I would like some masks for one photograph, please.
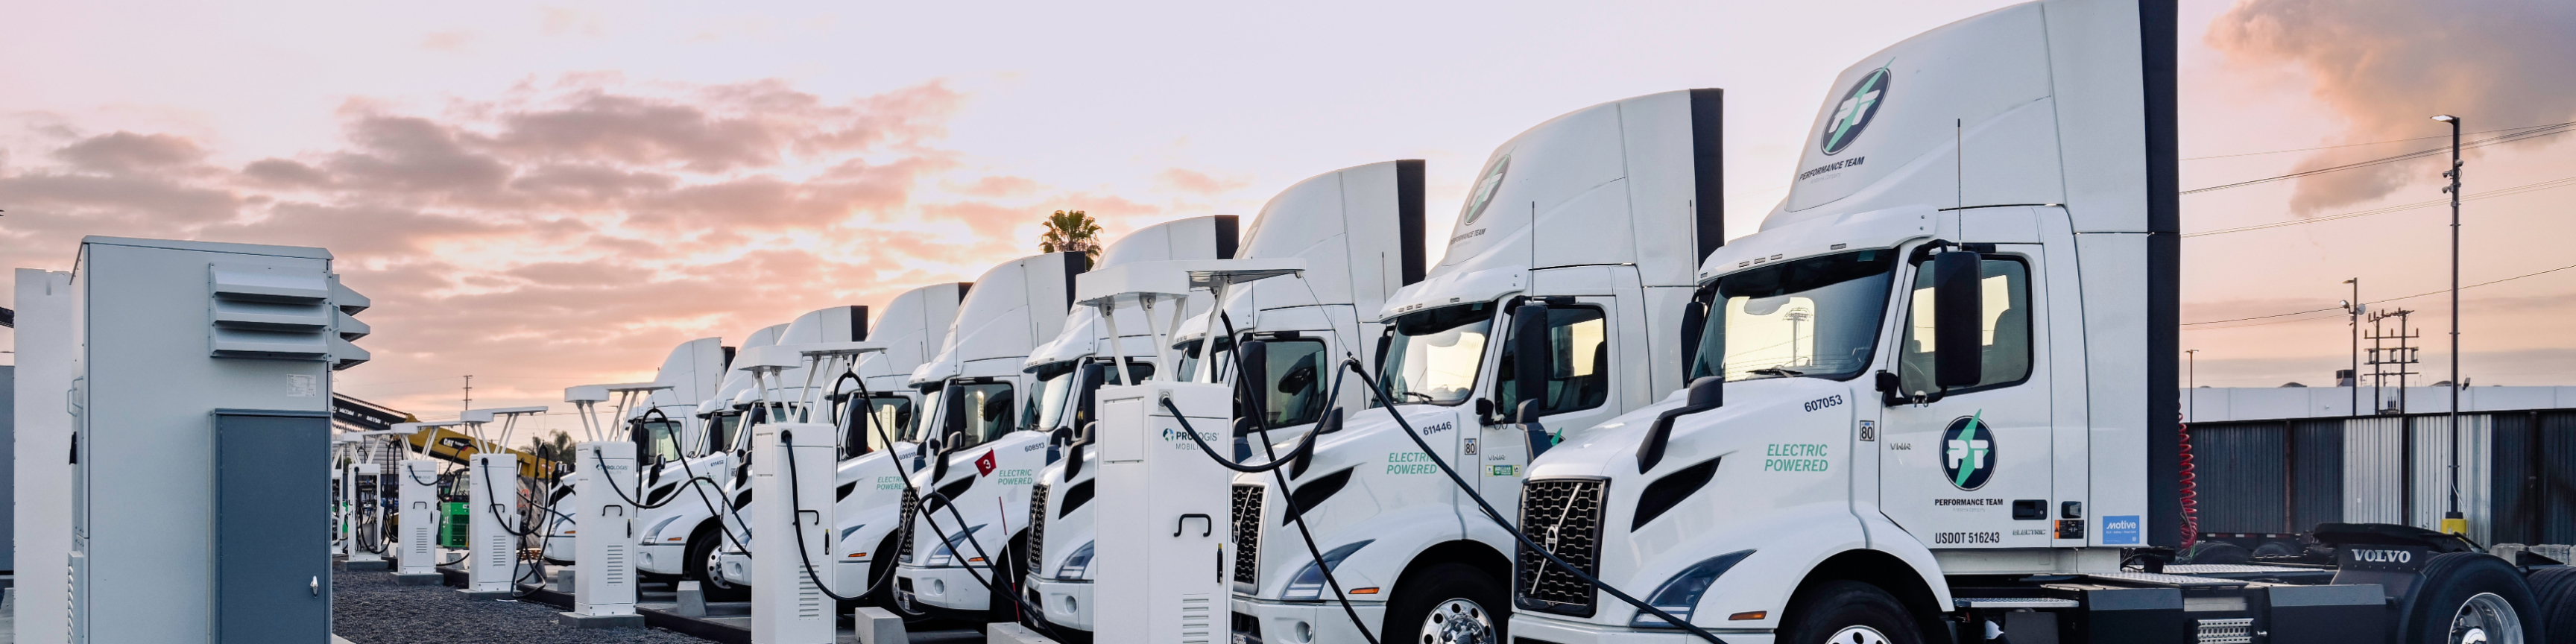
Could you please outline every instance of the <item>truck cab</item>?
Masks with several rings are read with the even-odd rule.
[[[657,408],[635,419],[638,427],[649,429],[663,422],[680,422],[691,432],[676,442],[681,457],[648,465],[641,464],[644,495],[637,510],[637,570],[643,579],[665,581],[691,580],[706,583],[709,578],[707,568],[716,543],[727,538],[713,520],[718,516],[716,509],[723,507],[737,461],[732,448],[740,439],[742,417],[728,404],[732,397],[750,389],[747,374],[718,370],[723,376],[708,398],[679,414]],[[775,345],[788,325],[779,323],[750,333],[739,346],[744,348]],[[725,591],[709,589],[710,597],[723,597]],[[732,534],[742,534],[738,521]]]
[[[722,465],[712,469],[686,468],[714,482],[706,495],[688,494],[670,505],[695,505],[709,516],[700,522],[702,534],[693,535],[683,556],[689,558],[710,601],[739,601],[750,597],[750,584],[722,574],[725,551],[746,552],[753,538],[746,515],[752,499],[750,471],[752,427],[772,418],[757,407],[765,397],[751,372],[738,369],[729,372],[718,394],[720,402],[711,408],[703,404],[699,413],[727,431],[718,444],[725,455]],[[807,312],[780,328],[768,345],[792,345],[854,341],[867,337],[867,306],[834,306]],[[793,401],[805,400],[806,387],[825,387],[824,383],[807,384],[808,368],[801,366],[780,371],[774,377],[787,384],[772,383],[769,394],[779,397],[768,404],[778,406],[787,422],[804,422],[814,412]]]
[[[681,443],[696,430],[693,414],[696,402],[714,394],[730,348],[721,346],[720,337],[692,339],[673,348],[657,370],[655,382],[669,387],[649,393],[636,407],[618,410],[627,438],[637,443],[638,466],[649,468],[679,457]],[[574,566],[578,528],[573,516],[565,509],[577,507],[578,486],[566,483],[550,491],[547,507],[554,509],[544,527],[542,551],[548,563]]]
[[[1317,439],[1309,466],[1286,477],[1240,474],[1234,480],[1233,634],[1238,642],[1360,641],[1360,624],[1384,641],[1466,641],[1498,636],[1509,613],[1512,537],[1483,518],[1431,459],[1455,463],[1484,496],[1508,508],[1518,494],[1530,453],[1521,420],[1581,428],[1646,405],[1683,383],[1678,354],[1696,261],[1723,239],[1718,194],[1719,90],[1685,90],[1642,96],[1577,110],[1534,127],[1497,148],[1478,172],[1440,263],[1421,280],[1392,292],[1373,316],[1384,330],[1362,358],[1387,388],[1392,405],[1349,410],[1341,430]],[[1390,414],[1400,414],[1432,449],[1426,452]],[[1294,285],[1273,279],[1258,286],[1262,294]],[[1331,375],[1347,375],[1336,354]],[[1516,367],[1544,360],[1545,369]]]
[[[1083,253],[1049,253],[1011,260],[986,271],[964,297],[942,351],[912,372],[907,384],[926,393],[924,449],[918,463],[906,463],[912,481],[902,492],[898,524],[908,528],[896,551],[895,593],[898,612],[984,623],[994,599],[985,582],[1007,589],[1025,525],[1029,489],[1045,459],[1047,434],[1025,426],[1025,401],[1038,394],[1035,380],[1022,369],[1033,348],[1061,333],[1071,302],[1073,277],[1088,269]],[[1010,595],[1002,594],[1000,621],[1010,621]]]

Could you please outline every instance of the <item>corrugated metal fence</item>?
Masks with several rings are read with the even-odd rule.
[[[2457,446],[2452,444],[2446,417],[2439,415],[2390,416],[2192,424],[2191,441],[2198,486],[2200,529],[2205,532],[2304,532],[2323,522],[2402,523],[2436,529],[2449,504],[2451,452],[2460,452],[2459,504],[2478,543],[2576,543],[2576,410],[2465,414]]]

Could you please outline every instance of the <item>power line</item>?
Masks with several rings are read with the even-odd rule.
[[[2178,159],[2184,161],[2255,156],[2292,152],[2330,149],[2447,138],[2447,134],[2434,136],[2370,142],[2342,144],[2304,148],[2193,157]],[[2474,135],[2525,129],[2576,124],[2576,122],[2506,128],[2468,133]]]
[[[2338,306],[2304,311],[2233,319],[2186,323],[2180,325],[2187,327],[2192,326],[2286,317],[2330,311],[2342,311],[2343,307]],[[2463,290],[2573,269],[2576,269],[2576,264],[2459,287]],[[2444,289],[2410,295],[2373,301],[2363,304],[2379,304],[2450,292]],[[2238,326],[2254,326],[2301,321],[2306,320],[2284,320],[2277,322],[2243,325]],[[2212,327],[2216,328],[2239,328],[2237,327]]]
[[[2440,199],[2307,219],[2293,220],[2184,234],[2186,238],[2317,223],[2404,211],[2448,204],[2449,199]],[[2462,196],[2463,202],[2576,185],[2576,177],[2571,177]]]
[[[2445,146],[2366,161],[2305,171],[2265,178],[2182,191],[2181,195],[2187,195],[2267,183],[2337,171],[2380,165],[2447,153],[2452,148]],[[2459,146],[2464,149],[2514,142],[2550,135],[2576,131],[2576,122],[2570,122],[2536,128],[2467,143]]]

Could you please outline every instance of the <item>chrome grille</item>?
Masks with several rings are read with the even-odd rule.
[[[1043,569],[1044,534],[1049,503],[1048,498],[1050,486],[1044,483],[1034,484],[1031,493],[1031,514],[1028,525],[1026,541],[1028,552],[1026,571],[1035,575]]]
[[[909,564],[913,559],[914,541],[912,533],[919,502],[919,498],[916,489],[907,486],[902,495],[898,528],[898,544],[897,561]]]
[[[1588,576],[1597,574],[1602,513],[1607,481],[1598,479],[1546,479],[1525,482],[1522,491],[1520,524],[1531,538]],[[1525,546],[1517,546],[1514,591],[1518,608],[1585,617],[1591,616],[1595,610],[1593,589],[1581,579]]]
[[[1235,543],[1233,581],[1246,584],[1257,584],[1258,558],[1264,494],[1264,486],[1256,484],[1237,484],[1232,487],[1232,536]]]

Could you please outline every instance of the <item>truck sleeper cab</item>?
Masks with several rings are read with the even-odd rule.
[[[1273,474],[1239,474],[1234,480],[1233,636],[1245,642],[1361,641],[1326,580],[1328,569],[1369,631],[1386,641],[1505,641],[1513,544],[1432,461],[1450,462],[1498,509],[1511,514],[1532,449],[1520,415],[1548,427],[1585,427],[1646,404],[1682,383],[1677,348],[1697,262],[1721,240],[1717,163],[1721,93],[1706,89],[1655,94],[1587,107],[1535,126],[1496,148],[1477,174],[1441,262],[1422,280],[1391,293],[1374,316],[1386,330],[1362,359],[1390,391],[1386,407],[1346,409],[1343,429],[1317,439],[1308,468],[1289,472],[1285,490]],[[1390,415],[1400,413],[1432,448],[1426,453]],[[1301,518],[1322,557],[1312,554],[1294,518]],[[1345,374],[1337,354],[1330,376]]]

